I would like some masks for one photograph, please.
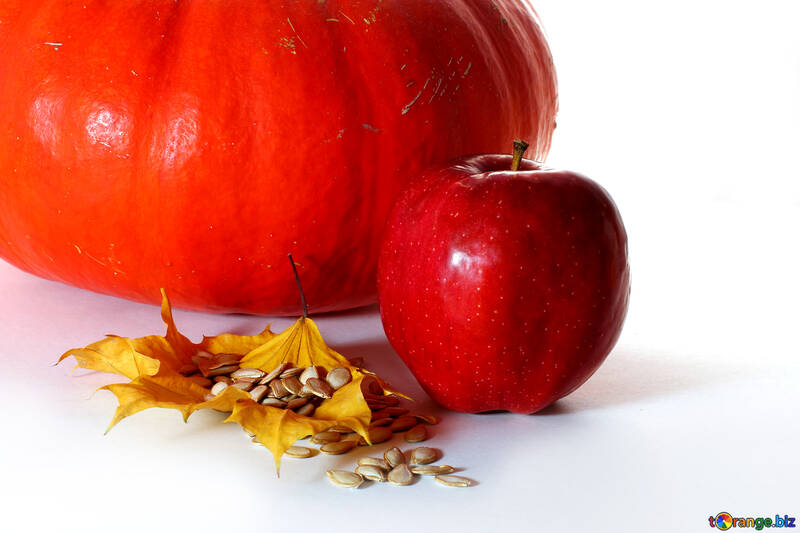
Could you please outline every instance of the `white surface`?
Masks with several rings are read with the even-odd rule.
[[[71,370],[72,363],[50,366],[63,351],[89,343],[108,333],[135,336],[163,332],[157,309],[36,279],[0,262],[0,428],[0,511],[4,531],[211,531],[246,528],[282,530],[324,521],[331,531],[380,531],[450,531],[708,531],[708,516],[724,510],[738,516],[800,515],[800,463],[798,311],[800,184],[797,159],[800,81],[800,34],[795,30],[800,10],[796,2],[572,2],[541,0],[535,2],[550,38],[560,78],[561,112],[549,164],[585,172],[604,185],[617,200],[629,233],[633,282],[632,303],[623,336],[606,363],[584,387],[543,414],[533,416],[445,414],[429,444],[445,451],[444,460],[480,483],[470,489],[447,489],[426,478],[412,487],[372,486],[356,492],[334,488],[324,478],[324,469],[353,463],[355,455],[284,461],[281,480],[275,479],[271,455],[250,443],[238,426],[218,424],[221,414],[197,413],[185,426],[174,411],[150,410],[126,420],[103,436],[116,404],[110,392],[91,393],[114,377]],[[420,400],[420,409],[435,410],[387,344],[374,308],[318,318],[320,329],[331,345],[349,356],[365,356],[371,367]],[[256,333],[266,320],[256,317],[207,315],[176,311],[178,326],[192,338],[228,331]],[[274,320],[277,331],[291,321]]]

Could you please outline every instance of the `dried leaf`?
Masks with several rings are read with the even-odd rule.
[[[213,337],[206,337],[197,345],[178,332],[173,319],[171,308],[166,292],[162,290],[161,316],[168,328],[165,337],[154,335],[132,339],[113,335],[80,349],[69,350],[59,358],[58,363],[70,356],[75,357],[79,367],[104,372],[120,374],[132,380],[143,375],[155,375],[163,365],[174,372],[178,371],[182,366],[191,362],[191,357],[202,351],[210,353],[228,353],[245,354],[276,336],[268,327],[256,336],[245,336],[226,334]]]
[[[75,357],[80,367],[119,374],[132,379],[129,383],[108,385],[101,388],[110,391],[118,398],[119,405],[107,431],[124,418],[150,407],[172,408],[180,411],[185,421],[195,410],[210,409],[232,412],[225,422],[237,422],[272,452],[279,473],[281,455],[299,439],[334,426],[348,427],[368,440],[371,411],[361,390],[365,378],[376,379],[388,393],[396,393],[374,374],[354,366],[343,356],[326,345],[315,323],[310,318],[302,318],[279,335],[270,331],[269,326],[257,336],[226,334],[205,338],[196,345],[177,331],[166,294],[163,290],[161,315],[168,328],[165,336],[150,336],[133,339],[112,336],[81,349],[70,350],[60,357],[59,362],[70,356]],[[296,367],[321,366],[328,370],[340,366],[351,371],[352,379],[318,407],[312,416],[302,416],[292,411],[255,403],[248,393],[231,386],[210,401],[204,400],[209,391],[177,372],[201,352],[215,354],[226,353],[244,355],[239,363],[241,368],[258,368],[267,373],[283,363],[291,363]]]

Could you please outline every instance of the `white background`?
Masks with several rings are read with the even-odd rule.
[[[549,38],[559,73],[561,108],[549,164],[583,172],[603,184],[616,199],[628,229],[634,290],[623,337],[605,364],[586,385],[539,416],[447,414],[429,444],[445,451],[445,460],[479,483],[470,489],[447,489],[426,478],[411,487],[372,486],[355,491],[334,488],[324,478],[324,469],[353,463],[355,455],[284,461],[281,480],[275,478],[271,455],[251,444],[238,426],[219,424],[220,414],[198,412],[185,426],[175,411],[149,410],[125,421],[103,437],[116,404],[112,394],[93,390],[114,380],[107,375],[71,371],[72,364],[49,366],[66,349],[84,345],[112,332],[130,337],[163,332],[157,309],[40,280],[0,262],[0,428],[0,517],[4,531],[279,530],[325,527],[327,531],[709,531],[708,516],[724,510],[738,516],[800,515],[800,461],[798,311],[798,230],[800,226],[800,112],[800,8],[796,1],[536,1]],[[420,400],[420,409],[438,413],[385,341],[375,308],[322,317],[317,321],[330,344],[350,356],[366,356],[371,367]],[[255,334],[266,319],[177,312],[178,326],[193,339],[229,330]],[[273,329],[282,330],[290,321],[278,318]]]

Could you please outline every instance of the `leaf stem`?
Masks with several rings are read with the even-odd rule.
[[[308,310],[307,305],[296,266],[291,253],[289,253],[288,256],[293,272],[299,293],[303,310],[303,319],[308,318]]]
[[[518,171],[522,159],[525,152],[529,148],[529,143],[519,139],[513,140],[513,155],[511,167],[511,171]]]

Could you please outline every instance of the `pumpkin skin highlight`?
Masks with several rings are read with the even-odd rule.
[[[376,301],[376,265],[383,227],[396,196],[406,181],[424,168],[464,154],[502,151],[517,137],[532,140],[532,157],[543,159],[549,147],[557,108],[556,80],[550,52],[531,7],[519,0],[448,0],[235,2],[209,1],[74,2],[9,0],[0,9],[0,258],[44,278],[134,300],[157,304],[164,286],[177,307],[214,312],[298,314],[300,306],[286,254],[294,254],[312,312],[336,311]]]

